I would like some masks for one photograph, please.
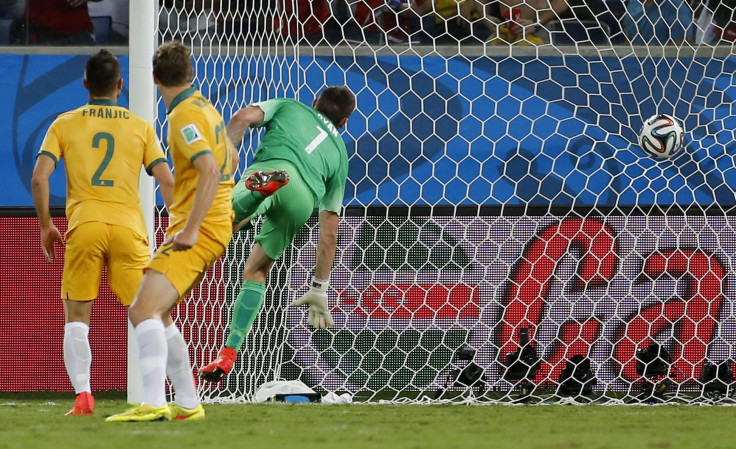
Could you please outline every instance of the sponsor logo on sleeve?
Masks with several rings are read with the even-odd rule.
[[[202,140],[202,136],[195,124],[189,124],[181,129],[181,132],[186,142],[190,145],[200,140]]]

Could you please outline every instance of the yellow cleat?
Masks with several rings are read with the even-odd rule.
[[[545,40],[539,37],[532,34],[526,34],[525,36],[519,35],[514,43],[521,46],[538,46],[546,44]]]
[[[165,421],[169,420],[170,413],[170,407],[166,405],[159,407],[153,407],[142,403],[141,405],[131,408],[125,412],[107,417],[105,422],[137,422],[160,421]]]
[[[491,34],[488,43],[490,45],[508,45],[512,43],[516,38],[516,37],[511,34],[509,30],[508,25],[503,24],[496,27],[496,32]]]
[[[173,403],[170,407],[170,411],[169,420],[201,420],[205,418],[205,411],[202,405],[198,404],[194,409],[189,409],[179,406]]]

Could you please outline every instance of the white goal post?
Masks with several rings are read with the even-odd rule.
[[[350,174],[329,298],[335,326],[318,332],[307,325],[305,311],[288,306],[306,287],[314,262],[319,227],[313,218],[270,274],[264,306],[228,379],[217,386],[198,385],[203,399],[210,402],[250,401],[257,386],[272,379],[299,379],[321,392],[350,392],[358,400],[491,403],[536,402],[730,402],[736,327],[733,263],[736,252],[734,139],[736,90],[731,45],[713,38],[715,15],[689,9],[693,22],[674,19],[688,34],[687,40],[647,41],[648,34],[627,34],[627,13],[604,1],[605,11],[588,11],[594,20],[554,20],[517,39],[508,33],[521,23],[505,17],[502,7],[495,32],[477,14],[459,22],[471,25],[449,34],[446,23],[429,12],[410,16],[369,0],[238,2],[215,1],[205,10],[162,9],[159,39],[181,38],[193,48],[196,84],[226,118],[252,102],[286,96],[308,103],[327,85],[346,84],[357,94],[357,107],[344,133],[350,157]],[[240,232],[203,282],[174,313],[187,339],[195,370],[212,360],[223,344],[252,235]],[[644,119],[656,113],[673,114],[685,127],[685,149],[671,159],[653,160],[638,148],[637,135]],[[245,164],[251,159],[261,134],[253,130],[241,149]],[[157,124],[160,135],[166,135],[165,113],[159,102]],[[159,216],[156,232],[160,240],[167,218]]]
[[[129,16],[137,19],[130,21],[129,32],[129,92],[130,110],[153,125],[156,119],[156,96],[152,73],[152,52],[157,43],[157,26],[158,7],[157,3],[144,0],[130,0],[129,9]],[[133,330],[132,324],[128,321],[127,358],[128,363],[127,378],[127,401],[132,404],[143,402],[142,379],[138,362],[138,347]],[[149,245],[153,253],[156,246],[155,234],[156,224],[155,199],[155,181],[142,168],[140,179],[140,192],[145,221],[149,236]]]

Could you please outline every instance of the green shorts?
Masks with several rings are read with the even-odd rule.
[[[254,240],[261,245],[267,255],[274,260],[278,259],[293,240],[301,228],[311,216],[315,207],[315,198],[294,167],[286,161],[276,160],[254,163],[247,168],[246,172],[233,190],[233,208],[235,212],[235,223],[239,222],[249,217],[254,220],[259,216],[263,216],[263,221],[259,232]],[[286,170],[290,178],[289,183],[281,188],[269,197],[265,197],[250,210],[242,205],[248,204],[253,205],[254,201],[242,201],[246,195],[260,199],[262,195],[256,192],[252,192],[245,187],[245,180],[249,174],[255,171],[271,171],[281,169]]]

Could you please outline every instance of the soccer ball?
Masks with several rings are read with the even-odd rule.
[[[639,143],[642,149],[650,156],[659,159],[666,159],[676,154],[683,147],[684,133],[683,126],[673,116],[666,114],[657,114],[644,121],[643,125],[639,134]]]

